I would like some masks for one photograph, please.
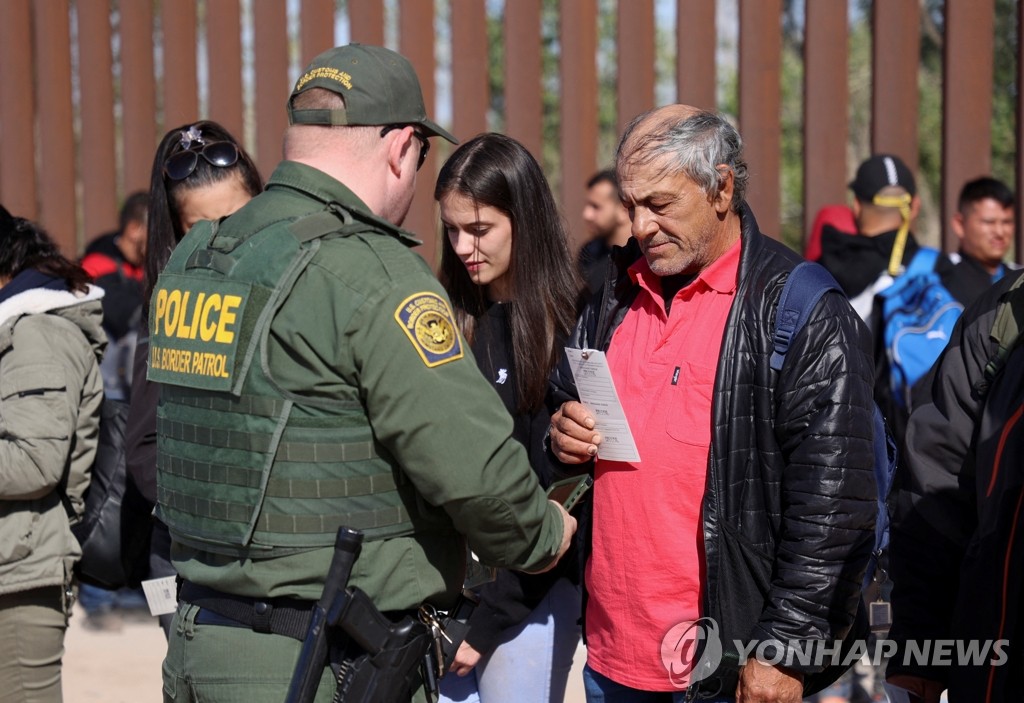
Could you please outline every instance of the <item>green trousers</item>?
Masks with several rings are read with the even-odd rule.
[[[61,662],[64,651],[64,636],[67,628],[64,589],[58,586],[50,586],[0,596],[0,699],[7,703],[62,703]]]
[[[302,642],[282,635],[257,633],[248,629],[219,625],[196,624],[197,606],[180,603],[171,625],[168,652],[162,667],[163,683],[163,700],[167,703],[281,703],[285,699]],[[317,694],[316,703],[330,703],[336,687],[331,669],[326,667]],[[425,693],[421,691],[412,699],[417,703],[427,701]]]

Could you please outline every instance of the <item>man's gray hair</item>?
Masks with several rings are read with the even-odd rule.
[[[673,171],[681,172],[700,186],[710,197],[714,197],[723,185],[726,174],[719,166],[725,166],[734,173],[734,186],[730,209],[737,213],[744,200],[749,176],[746,162],[742,156],[742,139],[736,129],[718,114],[706,111],[700,111],[682,120],[674,117],[666,118],[640,136],[634,136],[634,131],[639,124],[652,117],[653,109],[633,119],[625,130],[617,148],[616,165],[620,173],[626,162],[643,165],[667,158],[665,172]]]

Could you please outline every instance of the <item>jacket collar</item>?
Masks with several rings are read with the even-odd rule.
[[[278,188],[287,188],[298,191],[304,195],[320,201],[325,204],[337,203],[350,210],[361,220],[368,222],[397,238],[408,246],[416,246],[423,243],[411,233],[377,216],[369,208],[355,193],[341,182],[320,170],[308,165],[293,161],[282,161],[273,172],[267,183],[267,190]]]
[[[18,293],[0,302],[0,327],[24,315],[44,313],[59,309],[81,304],[93,300],[100,300],[104,294],[103,290],[93,285],[89,285],[86,292],[77,294],[67,290],[56,290],[48,288],[31,288]]]
[[[26,269],[0,288],[0,303],[20,293],[33,289],[42,288],[56,290],[67,290],[67,283],[62,279],[51,276],[34,269]]]

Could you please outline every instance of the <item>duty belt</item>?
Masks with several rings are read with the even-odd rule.
[[[315,601],[289,598],[254,598],[225,593],[184,580],[179,588],[179,601],[200,607],[195,622],[201,624],[230,626],[247,628],[260,633],[269,633],[287,636],[302,641],[306,635]]]

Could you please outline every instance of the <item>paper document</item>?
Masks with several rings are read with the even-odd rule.
[[[148,580],[141,583],[151,614],[157,616],[174,612],[176,608],[176,576],[170,576],[161,578]]]
[[[601,351],[566,348],[565,351],[573,374],[581,402],[595,414],[596,428],[603,440],[599,446],[598,457],[604,460],[639,462],[640,457],[614,385],[605,354]]]

